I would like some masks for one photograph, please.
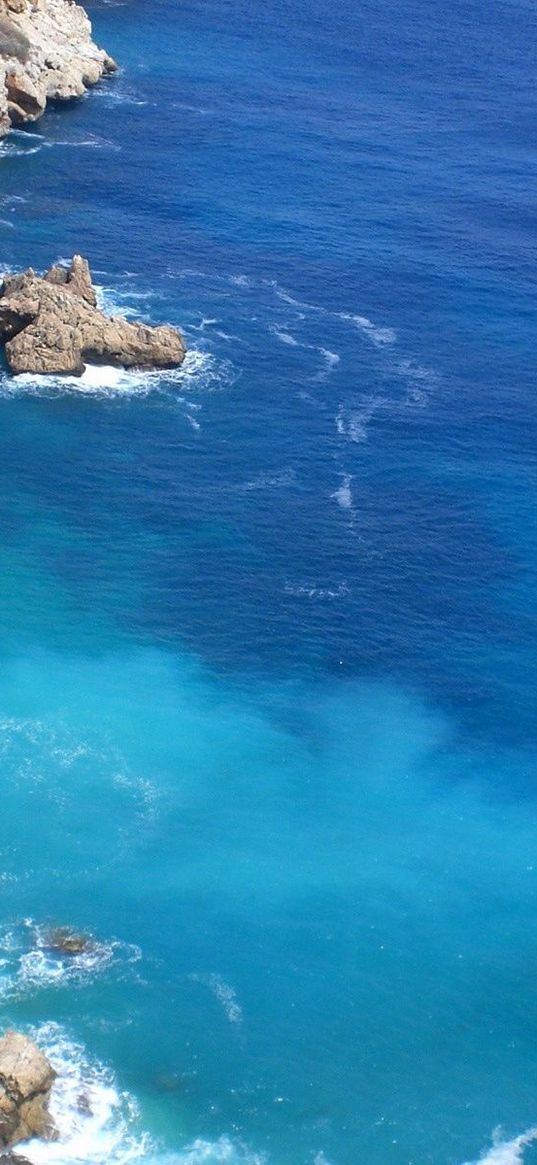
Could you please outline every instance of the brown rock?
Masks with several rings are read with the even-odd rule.
[[[35,1136],[50,1138],[55,1135],[54,1125],[47,1108],[55,1073],[46,1057],[33,1041],[19,1033],[10,1030],[0,1041],[0,1146],[7,1147]]]
[[[90,268],[87,260],[76,254],[72,260],[69,268],[58,265],[51,267],[44,276],[45,281],[66,287],[70,291],[84,299],[93,307],[97,307],[97,297],[92,282]]]
[[[16,106],[21,112],[23,121],[35,121],[42,115],[47,101],[38,92],[35,86],[28,76],[21,72],[10,72],[6,74],[5,82],[8,101],[8,106]]]
[[[43,112],[48,100],[65,101],[80,97],[103,77],[115,71],[117,67],[112,58],[93,42],[90,20],[83,8],[72,0],[0,0],[0,137],[7,133],[12,126],[35,121]]]
[[[45,936],[45,945],[50,949],[62,954],[72,955],[73,956],[93,951],[96,947],[95,940],[89,936],[75,932],[66,927],[56,927],[49,931]]]
[[[140,323],[132,323],[120,317],[106,317],[96,306],[96,298],[87,261],[75,255],[68,269],[53,267],[41,278],[31,268],[25,274],[6,277],[0,291],[0,344],[5,344],[6,359],[12,372],[83,374],[85,362],[144,369],[177,367],[182,363],[186,350],[181,333],[168,325],[153,327]]]

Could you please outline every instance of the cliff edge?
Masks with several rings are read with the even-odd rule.
[[[43,114],[48,100],[68,100],[82,96],[88,87],[97,83],[103,75],[114,72],[117,67],[113,59],[93,42],[90,21],[83,8],[71,0],[0,0],[0,138],[13,127],[36,121]]]

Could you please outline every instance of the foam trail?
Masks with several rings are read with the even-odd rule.
[[[206,975],[193,973],[190,977],[193,982],[197,982],[208,987],[211,992],[222,1007],[229,1022],[235,1024],[241,1024],[243,1017],[242,1009],[238,1001],[235,989],[223,979],[220,975],[213,973]]]
[[[393,329],[386,327],[378,327],[367,317],[350,313],[340,313],[339,318],[345,321],[352,322],[375,346],[380,347],[393,344],[397,340],[397,335]]]
[[[339,354],[323,347],[319,347],[318,351],[323,360],[323,367],[317,374],[315,378],[318,381],[326,379],[337,366],[340,362],[340,358]]]
[[[537,1140],[537,1127],[533,1127],[511,1140],[501,1140],[501,1128],[494,1131],[492,1146],[489,1151],[485,1151],[477,1161],[465,1162],[464,1165],[520,1165],[523,1161],[525,1148]]]
[[[216,1141],[211,1142],[204,1139],[197,1139],[178,1154],[161,1159],[161,1165],[265,1165],[267,1159],[263,1156],[249,1151],[246,1146],[232,1141],[226,1136],[222,1136]]]
[[[274,325],[269,325],[269,330],[280,342],[293,347],[298,347],[299,343],[294,336],[293,336],[287,331]]]
[[[342,482],[338,489],[331,494],[332,498],[337,501],[338,505],[344,510],[351,511],[353,504],[353,498],[351,486],[352,479],[352,475],[346,473],[342,475]]]

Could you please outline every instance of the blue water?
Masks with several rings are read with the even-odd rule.
[[[58,1064],[98,1097],[115,1088],[109,1114],[86,1121],[65,1097],[60,1145],[27,1150],[35,1165],[120,1165],[134,1155],[195,1165],[462,1165],[485,1154],[497,1165],[537,1161],[530,1131],[537,1122],[537,743],[536,739],[537,429],[534,364],[535,244],[536,10],[530,2],[343,0],[338,3],[228,0],[91,2],[95,36],[121,63],[121,73],[69,108],[52,108],[36,129],[4,141],[0,156],[2,263],[10,269],[86,253],[109,309],[183,326],[191,353],[179,374],[156,376],[91,371],[82,386],[0,374],[0,754],[2,762],[0,997],[1,1020],[36,1032]],[[42,951],[42,928],[53,920],[92,932],[100,944],[97,957],[70,962]]]

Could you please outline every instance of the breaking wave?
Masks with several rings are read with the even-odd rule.
[[[34,1165],[124,1165],[128,1162],[143,1160],[154,1165],[264,1165],[265,1158],[252,1152],[241,1142],[223,1136],[213,1141],[197,1139],[174,1152],[163,1152],[143,1127],[142,1116],[139,1105],[133,1095],[122,1089],[113,1071],[106,1065],[89,1055],[83,1044],[71,1038],[59,1024],[51,1022],[39,1025],[30,1033],[50,1060],[57,1074],[52,1093],[50,1108],[58,1133],[57,1139],[50,1141],[31,1140],[20,1147],[25,1158]]]
[[[50,1109],[58,1131],[58,1139],[49,1142],[33,1140],[24,1145],[24,1156],[35,1165],[64,1165],[68,1162],[91,1163],[95,1165],[119,1165],[146,1156],[151,1148],[151,1139],[139,1126],[139,1113],[137,1104],[132,1096],[121,1090],[112,1071],[97,1060],[91,1058],[82,1044],[72,1040],[58,1024],[48,1023],[35,1028],[32,1034],[49,1059],[57,1073],[50,1104]]]
[[[499,1127],[493,1134],[491,1149],[484,1151],[478,1159],[470,1162],[466,1162],[465,1165],[519,1165],[523,1162],[525,1149],[531,1144],[537,1141],[537,1127],[533,1127],[513,1139],[502,1139],[502,1131]]]
[[[17,395],[21,392],[41,396],[52,395],[56,396],[68,392],[94,397],[115,397],[146,396],[154,392],[195,391],[212,391],[221,389],[234,382],[235,373],[230,361],[219,360],[210,353],[196,349],[190,349],[183,363],[179,368],[167,370],[152,370],[126,369],[103,365],[87,365],[82,377],[44,374],[24,373],[14,376],[7,373],[0,374],[0,395],[5,396]]]
[[[135,945],[115,941],[105,942],[90,938],[87,950],[71,955],[50,948],[47,933],[50,928],[26,918],[21,924],[13,926],[6,925],[0,929],[0,998],[5,1001],[25,997],[42,989],[83,986],[115,964],[136,963],[141,957],[141,949]]]

